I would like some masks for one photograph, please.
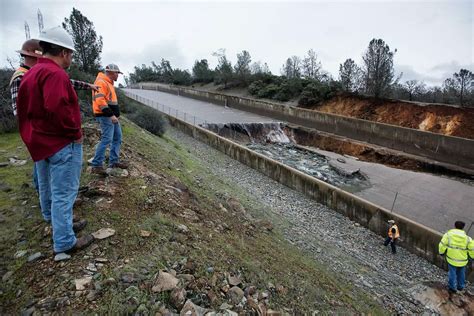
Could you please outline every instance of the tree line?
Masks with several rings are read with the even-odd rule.
[[[101,55],[103,44],[103,38],[97,34],[93,23],[77,9],[73,8],[69,16],[65,18],[62,26],[73,38],[75,52],[73,56],[72,64],[67,71],[72,79],[93,83],[95,77],[99,71],[103,69],[101,62]],[[162,135],[164,131],[165,121],[159,112],[143,107],[137,106],[136,102],[133,102],[118,91],[122,111],[127,114],[130,119],[140,126],[157,135]],[[15,69],[20,64],[16,65],[8,58],[11,68],[0,68],[0,134],[17,130],[17,121],[13,114],[11,104],[10,79]],[[92,117],[91,96],[90,91],[77,91],[82,114],[87,117]],[[166,71],[170,70],[171,66],[165,64]],[[162,80],[168,80],[166,77]]]
[[[250,94],[258,98],[264,98],[285,101],[298,98],[299,105],[306,106],[313,105],[330,98],[336,94],[342,92],[367,95],[377,98],[391,98],[433,103],[460,104],[464,106],[474,106],[474,75],[470,70],[461,69],[445,80],[441,86],[427,86],[424,82],[416,80],[401,81],[402,74],[395,74],[394,59],[397,50],[391,50],[388,44],[382,39],[372,39],[362,57],[362,64],[358,65],[353,59],[349,58],[340,64],[338,79],[333,78],[328,72],[324,70],[316,52],[312,48],[303,57],[291,56],[286,59],[281,68],[280,75],[272,74],[267,64],[259,61],[253,62],[250,53],[245,50],[237,54],[234,66],[226,55],[225,49],[220,49],[212,55],[218,59],[218,65],[212,70],[207,59],[196,60],[191,71],[173,68],[168,60],[162,59],[158,65],[153,61],[150,66],[145,65],[135,66],[134,70],[126,79],[127,84],[147,81],[181,85],[187,85],[213,83],[225,89],[236,87],[247,87]]]

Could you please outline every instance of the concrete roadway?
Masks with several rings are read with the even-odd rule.
[[[359,161],[349,157],[344,157],[346,163],[338,163],[336,159],[343,157],[335,153],[317,150],[331,159],[341,167],[351,169],[360,169],[369,179],[372,186],[354,194],[390,210],[394,202],[393,212],[402,215],[436,230],[440,232],[444,232],[452,227],[455,220],[462,220],[466,222],[468,228],[474,220],[474,183],[417,172],[408,171],[389,167],[379,164]],[[179,117],[183,120],[186,111],[186,120],[191,123],[197,116],[196,123],[210,122],[215,123],[227,123],[276,122],[273,119],[192,99],[162,92],[149,90],[124,89],[156,103],[149,105],[161,111],[165,105],[164,112],[176,116],[176,109]],[[474,225],[468,234],[474,238]]]

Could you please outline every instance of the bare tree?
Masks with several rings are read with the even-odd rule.
[[[340,64],[339,71],[339,79],[341,83],[342,87],[344,91],[352,92],[358,90],[360,84],[361,74],[361,69],[357,65],[352,59],[348,59],[342,64]]]
[[[397,50],[392,52],[387,44],[381,39],[373,39],[369,44],[368,48],[363,57],[364,65],[363,69],[364,81],[366,93],[373,95],[377,98],[389,95],[391,85],[398,81],[399,78],[395,79],[395,74],[393,64],[393,57]]]
[[[289,79],[294,78],[300,78],[301,76],[301,59],[297,56],[293,56],[289,58],[288,58],[283,66],[281,71],[282,75]]]
[[[422,82],[417,81],[419,80],[407,80],[409,81],[405,81],[404,86],[405,89],[408,94],[410,102],[411,101],[413,101],[413,98],[418,95],[422,94],[426,90],[425,88],[425,84]]]
[[[262,72],[265,74],[271,74],[271,72],[267,63],[264,63],[262,67]]]
[[[304,77],[308,79],[314,79],[319,80],[320,78],[320,73],[322,66],[320,62],[317,57],[317,55],[313,49],[310,49],[307,54],[304,58],[302,62],[303,74]]]
[[[263,73],[262,66],[261,62],[259,61],[252,63],[251,67],[250,65],[250,70],[251,74],[256,75],[254,74],[259,74]]]

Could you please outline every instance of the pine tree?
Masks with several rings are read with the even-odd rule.
[[[72,36],[74,43],[74,47],[76,51],[73,56],[73,64],[76,64],[80,70],[88,73],[95,74],[101,66],[100,65],[101,61],[100,56],[103,45],[102,36],[97,36],[93,23],[78,10],[74,8],[69,18],[66,18],[62,25]]]

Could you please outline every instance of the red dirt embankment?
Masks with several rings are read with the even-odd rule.
[[[474,139],[474,108],[459,108],[436,104],[421,104],[396,100],[376,100],[370,97],[351,95],[339,95],[320,105],[309,107],[309,109],[351,117],[383,123],[438,133],[453,136]]]

